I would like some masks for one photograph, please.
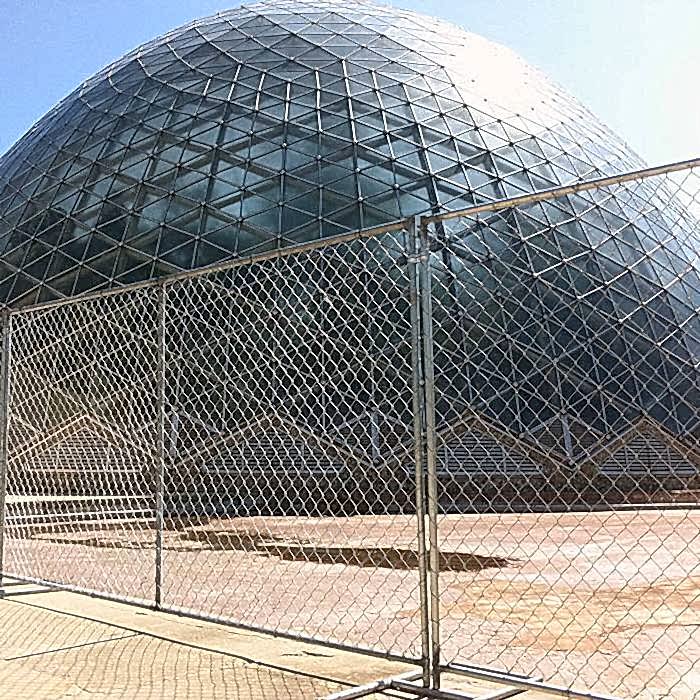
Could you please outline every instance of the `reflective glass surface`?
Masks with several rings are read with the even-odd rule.
[[[419,213],[433,214],[643,166],[637,157],[584,107],[507,49],[435,19],[370,3],[283,0],[246,6],[196,21],[143,45],[90,78],[39,121],[0,161],[0,302],[18,306],[120,285],[368,227]],[[436,358],[438,388],[452,403],[437,410],[446,421],[456,421],[471,406],[487,419],[522,435],[542,430],[566,433],[566,458],[575,460],[577,441],[588,446],[642,418],[677,434],[698,434],[698,359],[700,352],[698,226],[671,190],[656,181],[579,194],[474,218],[459,219],[433,227],[436,324],[446,348]]]
[[[639,165],[638,160],[584,108],[508,50],[441,21],[369,3],[284,1],[259,3],[193,22],[133,51],[88,80],[37,123],[0,161],[0,300],[18,305],[132,282],[272,248],[367,227],[413,214],[457,208]]]

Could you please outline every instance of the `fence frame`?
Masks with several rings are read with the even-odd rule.
[[[0,598],[4,594],[3,583],[3,577],[5,569],[6,500],[8,480],[8,430],[10,414],[9,409],[9,395],[11,360],[11,332],[12,314],[7,310],[3,310],[1,316],[1,349],[2,355],[0,359]]]
[[[412,358],[413,381],[412,402],[413,407],[416,517],[416,521],[421,629],[422,680],[424,687],[429,687],[432,681],[435,658],[432,652],[431,641],[432,623],[428,598],[429,578],[432,574],[429,560],[430,544],[426,537],[426,522],[428,518],[425,464],[426,459],[425,444],[426,427],[425,413],[426,388],[424,358],[424,341],[421,322],[423,311],[422,294],[423,272],[424,262],[422,252],[425,228],[421,216],[416,216],[410,223],[407,234],[408,242],[408,260],[410,287]]]
[[[165,328],[167,308],[167,287],[164,283],[157,286],[158,293],[157,302],[157,354],[158,358],[157,367],[157,401],[156,466],[154,479],[155,513],[155,526],[154,599],[155,608],[160,609],[162,605],[163,567],[163,549],[166,461],[167,457],[166,442],[166,342]]]
[[[157,409],[156,458],[152,476],[155,523],[153,598],[155,609],[171,610],[163,601],[163,542],[165,522],[165,476],[170,458],[166,396],[166,338],[167,292],[171,284],[265,261],[279,259],[393,232],[404,231],[410,308],[413,427],[413,445],[421,651],[420,660],[394,654],[311,638],[291,633],[274,632],[277,636],[309,641],[334,648],[349,649],[394,660],[420,663],[421,673],[386,679],[329,696],[335,700],[359,697],[387,688],[407,691],[423,697],[448,698],[463,697],[453,691],[440,690],[442,672],[449,672],[502,684],[514,691],[497,697],[505,697],[529,690],[537,690],[557,696],[590,700],[610,700],[611,696],[568,688],[545,682],[538,678],[461,663],[442,663],[440,637],[440,551],[438,535],[438,516],[437,431],[436,424],[431,257],[429,225],[454,219],[503,210],[583,192],[700,167],[700,157],[659,166],[592,179],[439,214],[418,215],[371,228],[274,250],[176,274],[169,277],[32,305],[19,309],[4,309],[1,316],[2,352],[0,371],[0,597],[4,576],[21,580],[5,571],[8,464],[8,435],[12,367],[11,332],[13,316],[108,297],[115,297],[145,288],[157,288]],[[208,616],[175,611],[179,614],[200,619],[210,619],[237,627],[270,631]],[[30,579],[24,579],[80,592],[80,587]],[[417,675],[421,676],[422,688],[414,682]],[[95,596],[114,600],[110,594]]]

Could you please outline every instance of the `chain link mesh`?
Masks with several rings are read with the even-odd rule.
[[[436,463],[440,508],[439,543],[442,553],[458,551],[479,555],[481,564],[471,573],[440,572],[442,650],[444,662],[463,659],[615,693],[625,697],[691,697],[700,685],[700,637],[697,632],[700,523],[700,404],[698,400],[700,345],[700,280],[698,274],[699,173],[689,170],[430,224],[437,441]]]
[[[426,640],[440,633],[441,663],[468,662],[621,695],[689,697],[700,684],[700,639],[697,632],[700,457],[700,284],[698,256],[699,173],[688,169],[599,187],[427,218],[422,237],[407,224],[334,242],[322,242],[124,291],[11,313],[5,573],[262,629],[429,662]],[[423,548],[432,546],[432,584]]]
[[[404,230],[248,264],[165,284],[160,303],[157,289],[150,288],[13,315],[7,570],[20,576],[138,600],[158,600],[161,607],[232,621],[254,627],[384,651],[415,659],[421,656],[415,513],[411,312]],[[164,464],[162,574],[153,570],[157,527],[158,446],[159,302],[164,316]]]
[[[411,333],[407,267],[402,232],[241,266],[167,286],[166,335],[166,407],[168,418],[167,521],[164,559],[166,604],[172,608],[198,611],[249,625],[419,656],[418,579],[415,569],[416,538],[413,475],[406,463],[413,452]]]
[[[10,417],[8,440],[7,511],[8,537],[6,569],[25,578],[44,580],[140,601],[152,599],[154,493],[157,353],[156,290],[144,290],[11,316]]]

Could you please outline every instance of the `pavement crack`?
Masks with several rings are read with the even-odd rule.
[[[113,642],[135,637],[140,636],[140,633],[135,633],[102,640],[87,642],[70,646],[62,647],[11,657],[5,657],[3,661],[11,661],[24,659],[42,655],[58,653],[91,646]]]

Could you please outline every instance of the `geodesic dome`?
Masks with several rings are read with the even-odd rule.
[[[642,163],[585,108],[506,49],[440,21],[368,2],[286,1],[257,3],[196,21],[140,47],[93,76],[45,116],[0,160],[0,301],[16,306],[120,285],[369,227],[419,213],[435,214],[637,167]],[[455,433],[440,459],[462,465],[479,453],[491,455],[474,466],[513,463],[515,469],[536,469],[527,441],[566,464],[575,464],[602,450],[599,462],[632,444],[621,468],[644,453],[647,464],[681,464],[687,476],[697,465],[699,319],[698,228],[680,202],[643,183],[618,195],[608,193],[574,196],[433,228],[436,323],[444,348],[436,356],[439,419]]]
[[[47,114],[0,160],[0,300],[16,305],[132,282],[267,249],[367,227],[416,213],[461,207],[623,169],[639,161],[582,106],[506,49],[440,21],[365,2],[288,1],[259,3],[198,20],[136,49],[89,79]]]

